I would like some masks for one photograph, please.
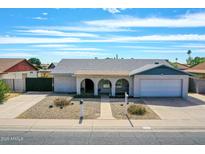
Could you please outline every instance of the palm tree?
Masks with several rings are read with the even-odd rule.
[[[187,53],[189,56],[190,58],[191,56],[192,51],[190,50],[188,50]]]
[[[188,50],[187,53],[189,57],[188,56],[187,63],[189,65],[191,65],[192,61],[192,59],[191,55],[192,51],[190,50]]]

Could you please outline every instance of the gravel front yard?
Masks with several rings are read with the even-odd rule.
[[[153,111],[145,104],[144,103],[142,100],[138,99],[129,99],[129,103],[128,107],[134,104],[136,105],[140,105],[146,108],[146,113],[143,115],[132,115],[128,113],[128,117],[131,119],[160,119],[158,115]],[[127,119],[126,115],[124,114],[125,110],[124,103],[124,99],[115,99],[111,100],[111,104],[110,102],[113,117],[115,117],[117,119]]]
[[[64,95],[62,94],[54,95],[55,94],[48,96],[44,99],[26,111],[17,117],[17,118],[22,119],[79,119],[80,111],[79,99],[73,99],[71,102],[72,105],[65,106],[63,109],[60,109],[60,107],[56,107],[53,102],[56,98],[62,98],[71,99],[72,97],[68,95]],[[100,103],[94,100],[90,99],[91,100],[87,99],[84,102],[84,118],[87,119],[95,119],[99,117],[100,115]],[[53,105],[53,108],[49,108],[49,105]]]

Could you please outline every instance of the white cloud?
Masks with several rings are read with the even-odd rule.
[[[184,53],[186,56],[187,50],[183,50],[173,49],[159,50],[153,49],[149,49],[151,50],[140,50],[140,52],[149,53],[154,53],[169,54],[177,54]],[[195,50],[194,53],[204,53],[204,50]],[[135,52],[137,51],[132,51]]]
[[[73,51],[97,51],[102,50],[104,49],[94,48],[61,48],[58,50],[63,50],[70,51],[68,50]]]
[[[130,45],[118,46],[119,48],[134,49],[139,50],[137,49],[142,50],[140,49],[145,50],[180,50],[195,49],[199,50],[204,49],[205,49],[205,45],[195,44],[182,44],[176,45],[168,44],[166,45],[161,46],[145,45],[147,46],[139,45]],[[204,51],[205,53],[205,50]]]
[[[0,44],[32,44],[47,43],[68,43],[79,42],[82,41],[78,38],[45,38],[29,37],[0,37]]]
[[[121,11],[127,9],[125,8],[103,8],[103,10],[108,12],[112,14],[120,13]]]
[[[43,12],[43,13],[41,14],[45,16],[49,14],[47,12]]]
[[[49,30],[56,31],[54,30],[65,31],[70,31],[87,32],[113,32],[130,31],[134,31],[136,30],[131,30],[127,28],[120,28],[112,27],[114,28],[110,27],[96,26],[90,26],[84,25],[82,26],[44,26],[30,27],[20,26],[22,27],[18,27],[16,28],[26,29],[30,30],[31,28],[36,29]]]
[[[43,17],[35,17],[31,19],[40,20],[47,20],[47,18]]]
[[[145,18],[127,17],[128,16],[115,19],[96,20],[90,21],[86,21],[83,23],[93,26],[98,26],[103,27],[101,26],[108,27],[116,27],[120,28],[127,27],[204,27],[205,25],[205,12],[201,12],[203,13],[187,14],[175,18],[171,18],[153,17]]]
[[[98,37],[98,35],[89,33],[71,33],[59,31],[53,30],[36,29],[35,29],[31,29],[33,30],[16,30],[19,32],[23,32],[23,34],[25,33],[31,35],[39,35],[43,36],[41,35],[48,36],[64,36],[79,37]]]
[[[73,58],[74,57],[89,57],[92,56],[90,57],[97,56],[107,55],[99,52],[70,52],[62,51],[58,51],[56,52],[51,52],[54,54],[60,56],[68,56]]]
[[[66,44],[40,44],[36,45],[32,45],[32,47],[36,47],[45,48],[56,48],[69,47],[74,47],[74,45]]]
[[[103,8],[103,10],[108,12],[112,14],[119,13],[120,13],[120,9],[114,8]]]
[[[175,47],[188,48],[192,48],[201,49],[205,49],[205,45],[203,44],[185,44],[183,45],[178,45]],[[205,51],[204,50],[204,52],[205,52]]]
[[[132,36],[119,36],[109,37],[109,39],[99,40],[82,40],[82,42],[125,42],[129,43],[129,42],[146,41],[205,41],[205,35],[191,34],[187,34],[185,35],[181,34],[177,34],[175,35],[155,35],[139,36],[134,37]]]
[[[28,53],[22,52],[17,52],[13,53],[0,53],[0,57],[9,57],[16,58],[29,57],[35,57],[36,55]]]
[[[129,43],[143,41],[205,41],[205,35],[193,34],[187,34],[185,35],[181,34],[178,34],[174,35],[155,35],[139,36],[133,37],[135,36],[107,36],[106,38],[96,39],[85,39],[65,37],[61,38],[47,38],[27,37],[0,37],[0,44],[37,44],[42,43],[40,44],[51,43],[82,43],[91,42],[89,43],[102,42],[121,42]]]

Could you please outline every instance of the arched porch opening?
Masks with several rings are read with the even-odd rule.
[[[129,93],[129,82],[125,79],[121,79],[117,80],[115,87],[116,88],[115,93],[116,91],[116,95],[124,95],[124,94],[126,91],[128,95]]]
[[[81,94],[93,94],[94,96],[94,82],[90,79],[84,79],[81,83]]]
[[[103,95],[101,94],[111,95],[111,93],[112,85],[110,81],[105,79],[101,79],[98,84],[98,94]]]

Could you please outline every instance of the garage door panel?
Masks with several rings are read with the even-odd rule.
[[[172,97],[170,96],[180,97],[181,95],[181,82],[182,84],[181,80],[150,80],[146,80],[142,79],[144,80],[140,80],[140,94],[141,96],[145,96],[158,97],[163,96]]]

